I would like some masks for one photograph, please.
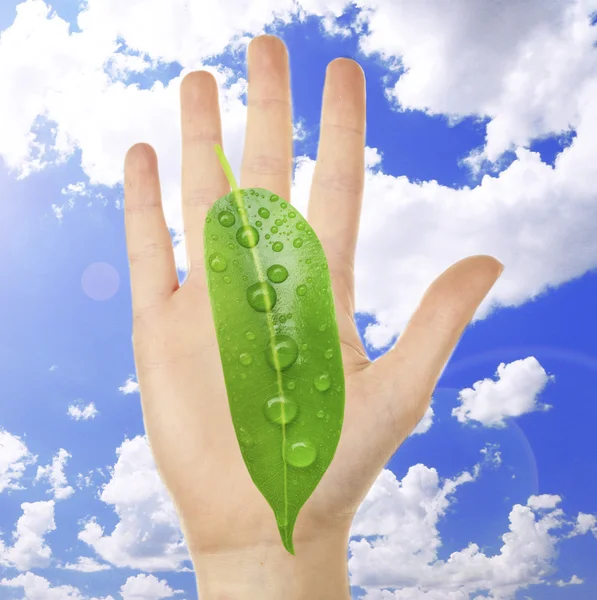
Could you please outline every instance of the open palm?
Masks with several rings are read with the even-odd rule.
[[[230,190],[213,145],[222,142],[217,86],[212,74],[200,71],[187,74],[181,85],[182,144],[182,205],[189,273],[182,287],[178,282],[170,234],[164,220],[156,155],[151,146],[138,143],[128,151],[125,162],[125,213],[133,305],[133,342],[145,425],[157,467],[176,504],[187,539],[195,554],[226,552],[259,544],[282,544],[272,510],[251,479],[242,458],[231,418],[208,293],[203,258],[203,226],[209,206]],[[324,247],[331,275],[346,383],[346,402],[342,433],[334,459],[318,486],[300,512],[293,537],[296,545],[337,530],[347,531],[357,509],[384,465],[425,413],[438,378],[466,325],[502,270],[502,265],[490,256],[471,256],[452,266],[431,285],[394,349],[372,363],[364,351],[354,321],[354,259],[364,184],[365,84],[362,68],[350,59],[335,59],[328,67],[324,92],[320,140],[307,217]],[[263,187],[289,201],[292,175],[292,116],[288,58],[285,45],[275,36],[261,36],[250,42],[248,58],[249,80],[247,126],[240,187]]]

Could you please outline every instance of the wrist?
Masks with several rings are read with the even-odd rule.
[[[192,555],[201,600],[278,600],[282,598],[288,600],[350,600],[347,551],[349,531],[334,533],[316,540],[306,541],[295,540],[294,547],[296,554],[292,555],[285,550],[280,539],[278,544],[265,544],[237,550],[210,554]]]

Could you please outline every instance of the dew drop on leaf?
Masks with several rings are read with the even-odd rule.
[[[275,290],[268,282],[258,282],[248,287],[246,295],[250,306],[255,310],[259,312],[269,312],[275,305],[277,298]]]
[[[272,226],[271,229],[271,233],[275,233],[274,234],[278,232],[278,227],[274,226]]]
[[[283,209],[287,207],[287,204],[285,202],[281,202],[280,206],[282,207],[280,208],[284,208]]]
[[[287,385],[288,389],[292,390],[295,389],[296,385],[295,381],[289,381]]]
[[[258,213],[261,217],[265,219],[269,218],[270,214],[270,212],[267,208],[263,207],[260,207],[258,211]]]
[[[325,414],[323,410],[319,410],[317,413],[317,417],[319,418],[323,418]]]
[[[270,266],[267,271],[267,275],[270,280],[275,283],[281,283],[287,279],[288,275],[287,269],[283,266],[278,264],[273,264],[275,265]]]
[[[251,354],[249,353],[241,353],[239,357],[239,361],[242,365],[247,366],[248,366],[253,363],[253,358]]]
[[[215,272],[223,272],[227,267],[227,261],[221,254],[215,253],[210,256],[209,261],[210,268]]]
[[[252,340],[251,341],[256,339],[256,335],[255,334],[252,330],[248,330],[245,334],[245,336],[248,340]]]
[[[293,400],[283,397],[276,397],[266,401],[264,409],[266,417],[272,422],[279,424],[286,424],[291,422],[296,417],[298,409],[297,405]]]
[[[286,462],[292,466],[300,468],[307,467],[313,463],[317,454],[316,448],[308,441],[302,441],[298,442],[295,442],[287,446],[286,451]]]
[[[285,370],[294,364],[298,357],[298,346],[295,340],[291,337],[285,334],[277,334],[270,339],[265,349],[266,360],[273,369],[276,369],[276,363],[274,359],[274,352],[275,352],[280,370]]]
[[[229,211],[225,210],[220,212],[218,216],[218,220],[221,225],[225,227],[231,227],[235,222],[235,218],[233,213]]]
[[[304,230],[305,228],[305,223],[301,221],[297,223],[296,228],[299,230]]]
[[[237,230],[236,238],[239,244],[244,247],[249,248],[255,247],[259,240],[259,233],[255,228],[250,225],[244,225]]]
[[[296,292],[299,296],[303,296],[306,294],[307,290],[307,289],[306,285],[302,284],[296,288]]]
[[[272,246],[273,251],[278,252],[280,252],[283,248],[283,243],[278,241],[276,242],[274,242],[274,244]]]
[[[333,357],[333,352],[332,348],[328,348],[324,353],[325,358],[327,359],[331,359],[332,355]]]
[[[270,201],[274,202],[278,200],[279,200],[279,196],[275,194],[272,194],[270,197]]]
[[[303,242],[302,238],[299,237],[294,240],[293,245],[295,248],[299,248],[302,246]]]
[[[276,220],[275,218],[275,223],[278,227],[283,225],[283,220],[279,218],[277,218]]]
[[[296,214],[294,211],[290,211],[288,216],[291,218],[295,218]]]
[[[331,384],[329,375],[328,373],[324,373],[317,376],[314,380],[314,384],[316,389],[322,392],[328,390]]]
[[[242,427],[238,429],[238,434],[237,436],[241,444],[246,447],[254,445],[253,444],[253,439],[252,437],[247,430]]]

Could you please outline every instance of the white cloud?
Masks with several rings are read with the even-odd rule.
[[[179,569],[184,561],[189,559],[176,512],[169,495],[157,472],[154,461],[145,437],[138,436],[133,439],[125,440],[117,450],[118,459],[113,469],[110,481],[104,485],[100,498],[105,503],[113,506],[119,520],[111,533],[106,533],[95,517],[88,520],[78,537],[93,548],[102,559],[118,567],[128,567],[150,571]]]
[[[90,402],[87,406],[77,405],[69,405],[67,414],[72,418],[76,420],[86,420],[93,419],[97,416],[98,412],[93,402]]]
[[[5,546],[0,538],[0,565],[11,566],[22,571],[37,567],[48,567],[52,553],[50,547],[45,543],[44,536],[51,531],[55,530],[54,513],[55,502],[51,500],[31,503],[27,502],[20,504],[24,514],[18,519],[16,528],[12,535],[13,539],[13,546]]]
[[[571,537],[575,535],[582,535],[591,532],[597,539],[597,518],[595,515],[583,513],[582,512],[578,514],[576,523],[575,528],[571,535]]]
[[[6,490],[20,490],[24,489],[19,482],[23,475],[27,466],[34,464],[37,460],[37,456],[32,455],[25,444],[20,437],[11,434],[5,430],[0,428],[0,493]]]
[[[79,557],[76,563],[69,563],[63,566],[64,569],[88,573],[111,569],[111,566],[107,564],[98,562],[92,558],[83,556],[84,557]]]
[[[50,484],[51,488],[47,493],[53,493],[56,500],[61,500],[66,499],[74,493],[74,489],[69,485],[66,476],[64,472],[64,468],[68,460],[71,456],[67,451],[61,448],[57,454],[55,455],[51,464],[44,467],[39,466],[36,474],[35,481],[47,480]]]
[[[363,587],[366,591],[363,600],[462,600],[490,598],[497,600],[513,600],[517,592],[533,584],[548,583],[547,576],[553,573],[557,556],[557,543],[566,536],[557,530],[573,525],[556,505],[560,502],[560,496],[548,495],[530,497],[527,506],[516,504],[511,508],[509,530],[502,535],[502,548],[493,556],[486,555],[474,541],[461,550],[452,552],[446,560],[438,560],[438,550],[441,546],[438,524],[455,502],[455,494],[463,483],[474,482],[484,464],[492,464],[496,446],[486,447],[484,461],[456,478],[441,481],[436,470],[422,465],[412,466],[401,482],[388,469],[382,472],[357,512],[351,532],[352,537],[369,536],[365,539],[350,541],[349,569],[351,574],[351,585]]]
[[[174,596],[185,592],[182,590],[173,590],[169,585],[165,579],[159,580],[153,575],[140,574],[136,576],[129,577],[120,590],[123,600],[160,600]]]
[[[530,412],[550,409],[550,405],[538,403],[538,397],[548,383],[556,378],[552,375],[548,375],[535,357],[529,357],[508,364],[502,363],[498,366],[496,373],[497,381],[486,379],[475,382],[471,388],[466,388],[460,391],[458,398],[461,404],[452,410],[452,414],[461,422],[476,421],[486,426],[502,427],[506,425],[505,418],[516,417]]]
[[[427,410],[411,434],[412,435],[422,434],[428,432],[432,425],[433,425],[434,411],[430,403],[430,405]]]
[[[576,575],[572,575],[572,576],[569,581],[559,580],[555,583],[556,586],[561,587],[567,586],[570,585],[579,585],[584,583],[584,580],[580,578]]]
[[[139,393],[139,383],[135,380],[135,376],[131,375],[122,386],[119,387],[119,391],[126,395],[128,394]]]
[[[542,510],[551,510],[555,509],[557,505],[561,502],[561,497],[556,495],[543,494],[541,495],[534,495],[529,497],[527,504],[531,509],[535,511]]]
[[[499,6],[492,0],[483,0],[473,3],[463,0],[454,0],[448,15],[442,0],[430,0],[424,3],[375,0],[364,4],[374,9],[367,13],[368,35],[360,37],[360,47],[367,53],[378,52],[389,59],[399,59],[404,72],[389,92],[399,103],[402,109],[423,110],[431,114],[445,114],[456,120],[469,114],[492,118],[487,129],[486,156],[493,161],[513,145],[526,146],[531,139],[565,131],[581,122],[583,110],[582,97],[595,81],[597,73],[597,61],[592,45],[597,39],[597,30],[590,27],[589,14],[597,8],[596,0],[532,0]],[[543,58],[548,55],[552,58],[547,64]]]
[[[64,585],[52,586],[50,582],[46,579],[33,573],[29,572],[17,576],[11,579],[5,578],[0,581],[0,585],[15,588],[19,587],[23,589],[25,595],[21,600],[115,600],[111,595],[103,598],[91,598],[83,594],[75,587],[68,585]]]

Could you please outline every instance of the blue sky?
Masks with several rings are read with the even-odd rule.
[[[384,506],[364,503],[352,540],[372,541],[383,534],[396,556],[386,565],[371,546],[348,554],[354,598],[448,600],[594,599],[597,595],[597,495],[596,472],[597,368],[595,302],[597,296],[596,195],[589,188],[595,155],[579,142],[597,134],[597,117],[585,100],[597,82],[596,58],[578,59],[575,43],[553,37],[568,52],[551,73],[520,62],[526,89],[558,87],[558,76],[574,86],[559,96],[519,102],[507,83],[515,56],[495,58],[504,75],[478,87],[475,61],[456,60],[475,51],[481,64],[493,52],[491,31],[479,41],[473,22],[480,15],[458,2],[462,24],[454,45],[445,42],[446,87],[409,83],[399,90],[400,106],[387,93],[406,74],[376,54],[364,53],[358,44],[367,36],[371,47],[387,54],[393,47],[371,16],[371,26],[345,38],[325,31],[316,4],[303,4],[312,16],[285,24],[258,15],[264,32],[280,35],[289,48],[295,120],[304,133],[295,143],[295,155],[315,160],[325,67],[336,56],[352,57],[364,67],[367,83],[367,146],[376,149],[381,160],[370,165],[357,260],[357,324],[372,360],[390,348],[429,282],[451,263],[470,254],[491,253],[505,264],[505,272],[476,321],[466,331],[439,382],[426,424],[408,439],[387,465],[388,501]],[[0,339],[2,396],[0,413],[0,598],[148,599],[197,597],[189,562],[173,559],[167,568],[151,568],[151,561],[178,532],[174,521],[169,531],[151,531],[147,545],[114,534],[116,525],[141,537],[149,523],[135,515],[121,489],[135,469],[155,479],[147,454],[138,393],[129,381],[135,371],[131,345],[130,293],[122,207],[122,182],[114,182],[115,164],[123,164],[125,148],[140,140],[138,127],[102,139],[107,117],[119,123],[117,103],[110,114],[86,115],[88,134],[77,140],[76,121],[45,99],[49,89],[9,68],[20,46],[4,34],[14,27],[16,1],[0,6],[0,73],[14,78],[6,89],[39,94],[41,111],[30,127],[48,147],[46,167],[19,179],[18,170],[36,157],[10,154],[9,143],[0,144],[0,209],[4,322]],[[155,80],[167,85],[192,65],[170,60],[165,52],[158,68],[120,76],[123,86],[137,86],[156,98]],[[461,569],[478,582],[476,589],[454,584],[454,575],[442,563],[474,542],[487,559],[487,575],[482,579],[463,558]],[[422,498],[465,473],[471,473],[471,481],[457,484],[441,509],[428,502],[426,523],[402,505],[404,489]],[[106,300],[95,300],[84,292],[82,279],[88,267],[106,262],[117,275],[117,291]],[[400,539],[400,530],[385,532],[392,510],[424,540],[439,540],[436,556],[424,563]],[[530,1],[527,15],[505,15],[522,23],[516,43],[546,43],[533,28],[543,19],[548,36],[555,18]],[[246,73],[244,44],[239,52],[192,57],[210,67],[232,69],[226,88]],[[426,71],[425,47],[411,54],[409,32],[397,29],[412,78]],[[70,73],[56,73],[56,85],[73,108],[84,101],[76,96],[79,68]],[[18,103],[4,98],[1,125],[17,146],[27,131],[8,126],[18,118]],[[384,291],[373,258],[388,247],[392,252],[391,288]],[[397,238],[414,228],[419,246],[375,241],[377,228],[395,228]],[[462,160],[486,144],[499,150],[499,161],[478,163],[478,172]],[[74,137],[67,160],[56,165],[54,126]],[[41,46],[18,65],[42,56],[42,34],[31,9],[21,24]],[[442,18],[406,7],[402,17],[437,28]],[[76,30],[77,3],[62,0],[51,5]],[[102,543],[87,543],[77,537],[94,519],[103,529]],[[37,470],[51,464],[62,448],[68,452],[53,483]],[[504,583],[503,572],[522,561],[530,567],[515,586]],[[312,161],[297,169],[296,188],[299,210],[306,206],[303,185]],[[154,132],[160,165],[174,132]],[[383,2],[363,4],[387,20],[402,18]],[[398,563],[409,563],[423,583],[406,585]],[[150,490],[140,506],[163,506],[166,492]],[[54,530],[48,517],[25,518],[54,499]],[[335,25],[353,26],[360,11],[352,4]],[[506,542],[512,514],[521,515],[527,524]],[[391,572],[395,586],[379,586],[377,569]],[[63,568],[81,557],[94,559],[90,569]],[[473,205],[453,208],[460,198],[471,198],[466,186],[479,193]],[[377,202],[396,207],[388,218],[376,217]],[[576,19],[590,23],[591,2],[584,2]],[[439,582],[434,589],[424,587],[425,574],[434,570]],[[447,101],[460,122],[452,125],[441,107]],[[535,534],[551,518],[562,521],[559,528]],[[105,485],[112,485],[114,503],[99,498]],[[115,283],[100,273],[93,282],[102,288]],[[428,489],[419,488],[413,477],[431,477]],[[168,96],[174,116],[178,110],[176,89]],[[85,181],[85,196],[66,188]],[[225,140],[238,140],[237,130],[225,129]],[[453,89],[464,82],[471,87],[459,97]],[[517,560],[499,556],[504,543]],[[230,110],[241,115],[244,95]],[[251,37],[255,32],[235,25],[239,34]],[[156,58],[164,49],[144,48]],[[103,157],[111,163],[104,171],[98,163]],[[113,31],[98,19],[97,30]],[[86,416],[69,407],[89,408]],[[149,592],[134,591],[145,581]],[[140,54],[123,45],[121,53]],[[434,180],[438,187],[417,187]]]

